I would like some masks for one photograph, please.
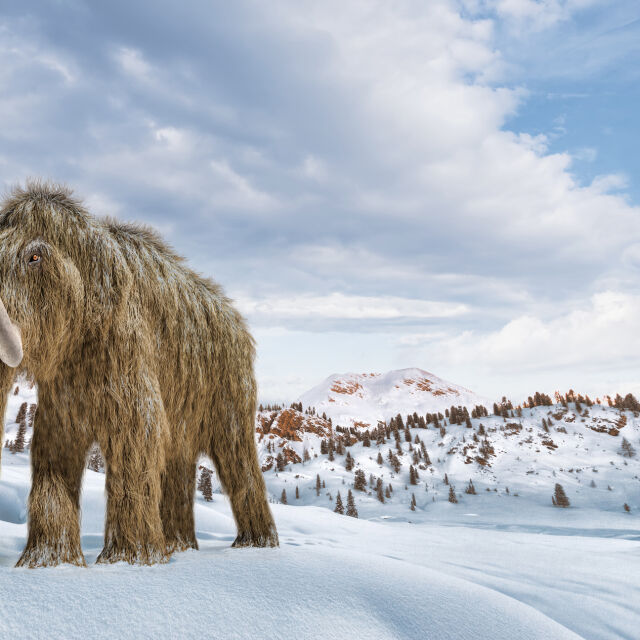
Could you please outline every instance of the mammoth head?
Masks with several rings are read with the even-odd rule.
[[[37,377],[48,377],[64,359],[70,349],[79,344],[87,333],[108,325],[116,307],[120,308],[123,296],[131,277],[117,245],[99,222],[87,213],[66,188],[40,183],[29,183],[25,189],[16,189],[5,201],[0,211],[0,360],[10,367],[21,365]]]

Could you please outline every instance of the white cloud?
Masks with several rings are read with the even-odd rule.
[[[114,53],[114,58],[123,70],[128,74],[140,81],[149,81],[152,73],[152,67],[145,59],[141,51],[133,48],[125,47],[120,47]]]
[[[326,319],[337,319],[388,320],[406,318],[421,319],[454,317],[468,313],[470,309],[467,305],[455,303],[404,298],[392,296],[359,296],[335,293],[324,296],[303,295],[291,297],[271,297],[259,300],[240,297],[235,298],[240,310],[251,318],[258,319],[298,319],[303,318]]]
[[[596,368],[601,367],[612,368],[640,364],[640,333],[637,328],[640,315],[640,296],[616,291],[607,291],[593,295],[588,303],[554,317],[541,317],[533,315],[521,315],[508,322],[498,330],[486,333],[467,331],[440,341],[437,345],[428,346],[428,351],[433,354],[440,352],[449,365],[458,366],[467,363],[480,363],[488,369],[499,368],[504,372],[516,372],[526,370],[537,370],[542,371],[557,367],[569,367],[578,371],[583,367]]]
[[[577,12],[601,0],[488,0],[487,4],[493,7],[499,17],[513,21],[518,27],[533,30],[540,30],[551,27],[561,21],[567,20]]]

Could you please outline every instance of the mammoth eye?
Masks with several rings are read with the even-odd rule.
[[[39,254],[33,253],[35,254],[31,254],[29,258],[29,264],[33,264],[37,263],[41,261],[41,257]]]

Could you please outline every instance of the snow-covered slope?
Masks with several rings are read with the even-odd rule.
[[[625,502],[634,514],[640,511],[640,414],[597,404],[577,408],[573,402],[566,407],[559,405],[525,408],[509,417],[490,415],[470,419],[470,424],[453,424],[444,416],[437,426],[432,423],[423,428],[409,427],[407,441],[407,415],[396,439],[394,430],[389,428],[383,433],[376,428],[352,427],[346,430],[315,415],[309,415],[290,408],[278,411],[265,411],[258,414],[257,445],[268,487],[274,500],[279,500],[285,488],[290,499],[297,485],[300,493],[299,504],[333,507],[337,491],[341,492],[343,500],[348,489],[353,489],[354,474],[360,468],[368,479],[366,491],[354,492],[358,509],[367,517],[389,517],[413,520],[416,514],[409,510],[411,495],[415,494],[418,508],[434,519],[441,517],[437,504],[448,501],[450,486],[454,487],[460,505],[491,514],[506,502],[516,501],[523,511],[536,507],[555,510],[550,501],[556,482],[563,486],[573,507],[594,509],[611,514],[622,514]],[[382,505],[378,500],[373,485],[379,479],[393,490]],[[623,456],[623,438],[639,455]],[[318,474],[327,487],[316,496],[315,483]],[[333,460],[322,449],[322,440],[334,447]],[[283,470],[277,471],[276,458],[281,451],[286,464]],[[477,495],[463,493],[471,480]],[[412,465],[418,474],[412,486],[410,472]],[[353,461],[353,468],[347,471],[347,452]],[[281,423],[298,425],[295,429],[281,428]],[[394,455],[396,468],[389,455]]]
[[[169,564],[151,567],[93,565],[102,545],[104,509],[104,474],[86,471],[82,499],[82,545],[89,566],[33,570],[12,568],[26,541],[25,507],[29,483],[28,454],[5,455],[0,503],[0,638],[76,639],[212,638],[226,640],[251,638],[341,640],[346,637],[386,639],[491,640],[538,640],[543,639],[636,640],[640,621],[636,595],[640,589],[639,520],[636,516],[603,518],[591,510],[528,510],[515,501],[501,501],[493,523],[476,516],[485,509],[439,502],[429,523],[427,510],[415,512],[412,523],[340,516],[324,508],[272,505],[280,536],[281,549],[231,549],[235,528],[226,497],[216,494],[212,503],[196,500],[196,530],[201,550],[175,554]],[[519,518],[528,522],[518,527],[512,523]],[[563,523],[571,515],[571,530]],[[607,529],[593,527],[606,522]]]
[[[410,368],[384,373],[361,373],[334,374],[299,397],[298,401],[305,407],[314,407],[319,415],[325,414],[333,420],[334,424],[350,425],[357,421],[375,426],[378,420],[386,420],[400,413],[404,415],[415,412],[422,414],[442,411],[451,406],[466,406],[469,410],[476,405],[484,405],[490,407],[493,401],[478,395],[465,388],[441,379],[433,374],[418,368]]]
[[[374,427],[346,426],[294,408],[264,410],[257,415],[256,439],[281,540],[280,550],[230,549],[236,531],[228,505],[214,478],[213,502],[196,499],[196,525],[201,551],[176,554],[168,565],[151,567],[93,566],[102,544],[104,512],[104,474],[86,470],[82,500],[82,544],[90,568],[63,567],[55,570],[12,569],[26,540],[26,504],[30,481],[28,451],[13,454],[4,447],[0,496],[0,638],[144,638],[148,637],[215,638],[341,638],[345,637],[474,639],[535,638],[637,639],[640,617],[637,602],[640,591],[640,466],[638,456],[622,456],[622,437],[640,452],[640,414],[600,405],[578,407],[571,401],[566,405],[541,406],[474,418],[456,425],[444,414],[437,423],[406,427],[408,409],[392,412],[403,416],[403,426],[374,434]],[[18,427],[14,419],[22,403],[35,404],[37,392],[22,382],[16,396],[11,396],[6,418],[6,439],[14,440]],[[334,513],[339,492],[344,504],[351,490],[359,518]],[[567,510],[551,506],[554,484],[562,484],[572,504]],[[360,491],[353,485],[356,472],[363,471],[367,485]],[[385,491],[382,503],[373,485],[379,480]],[[463,492],[470,479],[477,493]],[[452,487],[458,503],[448,502]],[[332,454],[320,451],[331,441]],[[419,472],[412,485],[410,467]],[[281,504],[284,490],[289,505]]]

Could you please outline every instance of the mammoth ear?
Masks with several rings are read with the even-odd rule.
[[[86,318],[90,326],[96,328],[99,332],[107,330],[114,322],[118,322],[126,311],[132,284],[133,277],[122,252],[115,240],[102,234],[97,234],[88,244],[86,251],[87,276],[85,281],[86,303]]]

